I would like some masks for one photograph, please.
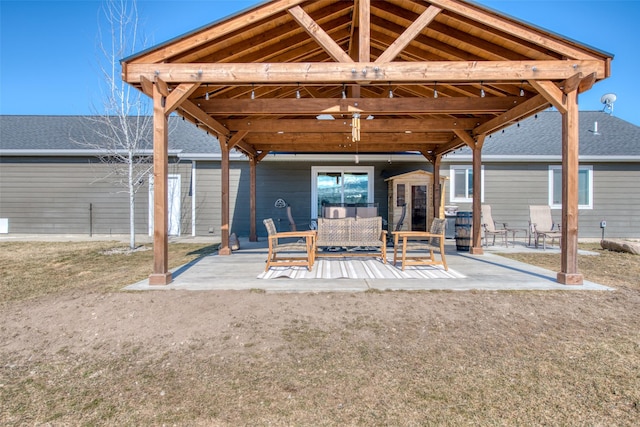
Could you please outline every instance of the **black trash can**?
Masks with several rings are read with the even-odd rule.
[[[455,226],[456,234],[456,249],[459,251],[470,251],[471,242],[472,226],[472,212],[457,212]]]

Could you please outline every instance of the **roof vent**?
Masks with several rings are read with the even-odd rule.
[[[589,129],[589,132],[593,133],[593,135],[600,135],[600,133],[598,131],[598,123],[599,122],[595,121],[593,127],[593,129]]]

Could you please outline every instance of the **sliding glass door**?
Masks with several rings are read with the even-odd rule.
[[[373,197],[373,167],[355,167],[312,167],[312,217],[317,218],[323,203],[350,203],[350,204],[374,202]]]

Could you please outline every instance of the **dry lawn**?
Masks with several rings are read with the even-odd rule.
[[[614,292],[386,292],[306,294],[267,294],[259,292],[122,292],[120,287],[148,276],[152,252],[105,255],[114,243],[0,243],[0,425],[299,425],[303,426],[364,425],[639,425],[640,414],[640,257],[604,252],[598,257],[580,257],[580,268],[587,279],[616,287]],[[178,265],[213,249],[203,246],[171,244],[170,259]],[[535,254],[524,260],[557,270],[558,256]]]

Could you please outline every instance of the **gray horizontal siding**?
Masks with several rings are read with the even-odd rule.
[[[640,180],[640,164],[621,163],[619,164],[591,164],[593,168],[593,209],[579,209],[578,220],[579,238],[599,238],[603,234],[599,224],[602,219],[608,221],[604,236],[612,238],[640,238],[640,191],[637,184]],[[529,205],[548,205],[548,165],[540,163],[532,164],[518,163],[504,164],[486,163],[484,167],[484,203],[492,206],[492,217],[498,223],[506,222],[510,227],[525,228],[529,225]],[[447,204],[459,205],[460,210],[471,211],[471,203],[450,203],[450,190],[448,185],[446,196]],[[561,223],[561,209],[552,209],[552,217],[557,224]],[[442,175],[449,175],[449,164],[442,167]]]
[[[0,218],[9,218],[9,233],[29,233],[128,234],[128,195],[105,178],[108,167],[92,159],[60,158],[5,158],[0,158]],[[640,192],[637,184],[640,180],[640,164],[594,164],[594,193],[593,210],[579,210],[579,237],[597,238],[601,236],[600,220],[607,220],[606,236],[640,238]],[[280,230],[289,230],[286,210],[275,208],[273,203],[280,197],[291,205],[295,221],[300,228],[307,228],[311,218],[311,166],[345,166],[337,162],[265,162],[257,165],[257,230],[260,237],[266,235],[262,222],[263,218],[273,218]],[[494,220],[524,229],[528,223],[528,205],[548,203],[548,165],[540,163],[486,163],[485,168],[485,203],[492,205]],[[195,212],[197,235],[220,235],[221,197],[220,163],[199,161],[197,165]],[[249,195],[250,181],[248,162],[232,162],[230,176],[230,204],[231,232],[248,237],[250,228]],[[432,172],[432,166],[427,161],[411,163],[362,163],[358,166],[374,166],[374,201],[378,203],[381,217],[387,219],[387,177],[420,169]],[[170,173],[181,174],[181,234],[191,234],[192,198],[189,194],[191,182],[191,162],[170,165]],[[148,188],[146,182],[136,195],[136,232],[148,233]],[[446,185],[445,204],[450,204],[450,184]],[[441,170],[442,175],[449,176],[449,163],[444,163]],[[561,210],[553,209],[555,222],[560,222]],[[458,204],[461,210],[471,210],[471,204]],[[91,204],[93,225],[91,229],[89,211]]]
[[[129,204],[126,190],[118,186],[108,179],[109,167],[92,159],[56,159],[49,162],[30,158],[2,158],[0,165],[0,218],[9,218],[9,233],[28,233],[51,234],[67,233],[74,234],[129,234]],[[137,234],[145,234],[148,230],[148,182],[145,182],[136,195],[135,224]],[[184,168],[189,172],[190,165],[171,165],[172,173],[176,172],[184,174]],[[187,185],[186,190],[188,195],[188,179],[183,178],[183,186]]]
[[[328,162],[276,162],[267,161],[258,164],[256,171],[256,229],[259,237],[267,236],[262,220],[266,218],[273,218],[278,230],[289,231],[289,223],[285,209],[276,208],[274,204],[277,199],[282,198],[291,206],[293,217],[299,230],[308,228],[311,220],[311,167],[316,166],[344,166],[346,163]],[[196,235],[212,234],[208,230],[213,229],[214,234],[219,234],[221,217],[220,204],[220,163],[199,161],[197,165],[196,215],[197,219]],[[232,162],[230,174],[230,230],[241,236],[248,236],[250,231],[249,192],[250,188],[250,172],[248,164],[243,162]],[[387,217],[387,177],[419,169],[432,170],[426,161],[422,163],[408,164],[390,164],[386,162],[372,163],[361,162],[358,166],[374,166],[374,202],[379,203],[379,213],[386,221]]]

